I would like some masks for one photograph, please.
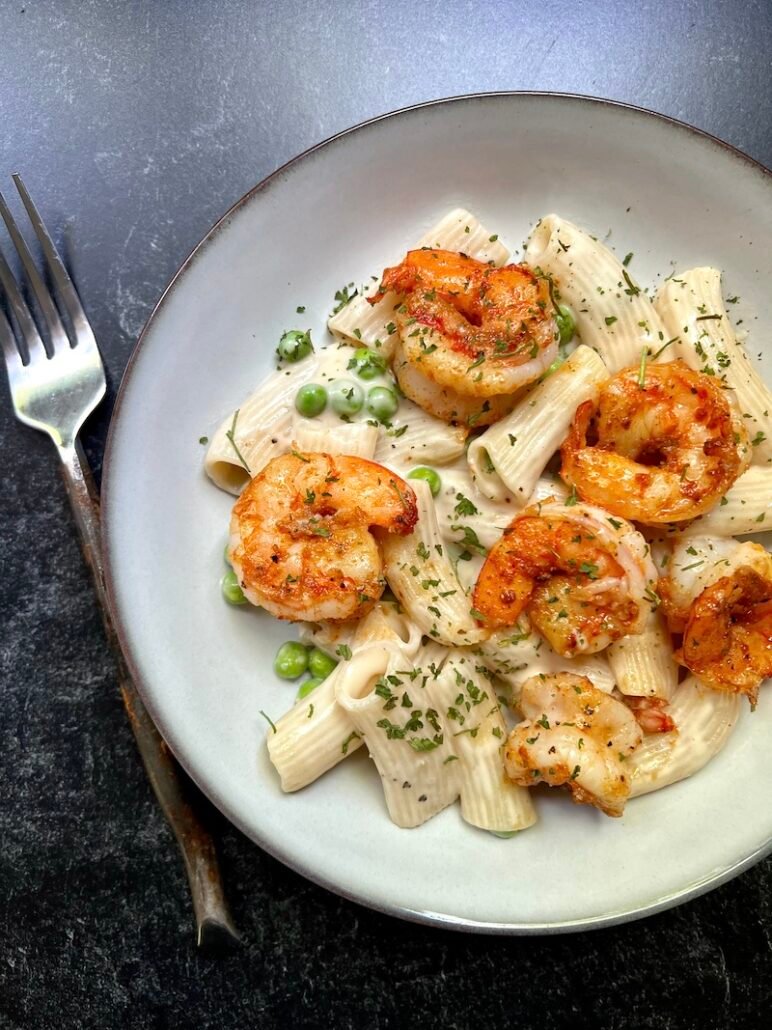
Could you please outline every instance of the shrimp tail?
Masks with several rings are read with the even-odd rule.
[[[666,710],[667,702],[664,698],[624,695],[615,690],[614,696],[619,698],[632,712],[638,724],[645,734],[657,734],[677,731],[677,725]]]

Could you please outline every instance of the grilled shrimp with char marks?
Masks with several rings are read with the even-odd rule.
[[[455,252],[428,248],[408,252],[401,264],[385,269],[379,291],[369,301],[377,304],[389,289],[404,297],[395,314],[404,362],[426,378],[465,397],[492,398],[513,393],[539,377],[556,358],[559,333],[546,281],[524,266],[513,265],[497,268]],[[395,372],[400,380],[400,363],[395,363]]]
[[[245,488],[234,507],[230,527],[229,557],[247,599],[280,618],[310,621],[357,619],[366,614],[380,597],[385,586],[382,559],[376,536],[379,532],[410,534],[417,520],[416,496],[402,479],[376,463],[356,457],[294,452],[272,460]]]
[[[598,402],[588,401],[579,406],[562,449],[562,477],[577,489],[583,500],[603,506],[611,513],[652,525],[692,519],[711,509],[751,462],[751,446],[744,422],[715,378],[692,370],[681,361],[620,370],[601,390]]]
[[[617,638],[642,631],[647,613],[656,597],[652,589],[657,576],[643,537],[629,524],[589,505],[570,505],[552,500],[526,509],[516,517],[491,550],[478,577],[473,596],[474,606],[490,628],[514,625],[523,610],[555,651],[564,656],[600,651]]]
[[[589,679],[569,673],[559,673],[554,675],[532,677],[523,684],[518,704],[525,719],[511,732],[505,747],[504,759],[506,775],[519,786],[533,786],[543,781],[551,786],[567,786],[575,803],[592,804],[609,816],[621,816],[632,785],[623,762],[642,742],[643,733],[633,714],[626,705],[593,686]]]

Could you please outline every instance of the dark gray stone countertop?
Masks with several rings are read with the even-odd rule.
[[[14,422],[6,396],[0,405],[3,470],[1,500],[0,937],[0,1028],[141,1027],[587,1027],[601,1028],[752,1027],[772,1024],[772,861],[768,860],[707,896],[648,920],[591,933],[549,938],[485,938],[411,925],[363,909],[308,883],[260,851],[211,809],[229,895],[246,940],[239,952],[213,960],[196,954],[187,886],[180,859],[145,780],[115,687],[114,675],[49,441]],[[765,0],[640,0],[636,3],[425,0],[219,1],[0,0],[0,189],[10,191],[10,172],[20,170],[67,256],[106,359],[110,399],[86,428],[85,443],[99,470],[111,404],[137,335],[168,278],[216,218],[254,183],[305,147],[365,118],[418,101],[479,90],[532,89],[581,92],[630,102],[685,119],[772,165],[772,6]]]

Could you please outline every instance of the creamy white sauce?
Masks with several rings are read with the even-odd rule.
[[[367,410],[366,400],[368,392],[374,387],[386,387],[396,391],[395,379],[388,370],[383,374],[367,380],[360,378],[353,367],[348,367],[354,356],[355,348],[345,344],[331,344],[317,351],[319,363],[318,371],[311,382],[324,386],[327,391],[335,380],[344,379],[349,380],[360,388],[366,401],[359,412],[344,419],[334,410],[329,402],[321,414],[307,421],[330,428],[336,427],[343,422],[365,422],[374,418]],[[295,411],[297,420],[305,417]]]

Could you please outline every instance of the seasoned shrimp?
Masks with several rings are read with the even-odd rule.
[[[471,427],[483,427],[491,424],[510,412],[516,401],[516,395],[501,395],[485,398],[466,396],[457,391],[441,385],[424,375],[420,365],[410,363],[405,356],[402,344],[397,342],[394,349],[392,369],[405,396],[433,416],[455,426]]]
[[[417,520],[416,496],[403,480],[378,464],[356,457],[294,452],[272,460],[245,488],[232,511],[229,556],[247,599],[281,618],[309,621],[361,619],[381,596],[385,585],[381,556],[374,532],[410,534]]]
[[[401,264],[385,269],[379,291],[369,301],[377,304],[388,290],[393,290],[405,298],[394,313],[405,361],[430,380],[465,397],[491,398],[513,392],[538,378],[556,358],[559,333],[546,280],[537,277],[525,266],[513,265],[497,268],[451,251],[426,248],[408,252]]]
[[[660,593],[671,631],[683,633],[682,645],[675,657],[711,688],[747,695],[754,706],[762,680],[772,675],[772,556],[758,544],[706,537],[697,537],[678,542],[669,565],[669,575],[660,582]]]
[[[746,694],[754,707],[762,681],[772,675],[772,578],[764,578],[750,567],[741,567],[732,576],[724,577],[703,591],[691,608],[684,633],[682,647],[676,656],[707,685],[717,689]]]
[[[562,477],[577,489],[583,499],[602,506],[612,513],[649,524],[669,523],[693,518],[711,509],[751,462],[751,448],[745,424],[714,377],[689,369],[682,361],[626,369],[614,375],[601,390],[598,402],[588,401],[578,406],[572,426],[562,448]]]
[[[629,523],[608,516],[603,510],[580,504],[570,505],[552,500],[528,508],[518,515],[491,550],[479,574],[473,596],[474,606],[490,628],[514,625],[523,610],[555,651],[564,656],[601,651],[616,639],[641,631],[652,602],[657,600],[652,588],[657,575],[642,537]]]
[[[657,591],[660,596],[670,632],[680,634],[684,632],[692,604],[704,590],[722,578],[731,576],[742,567],[752,568],[763,578],[772,578],[772,555],[760,545],[748,541],[742,542],[735,539],[703,535],[691,537],[676,537],[669,540],[670,555],[664,567],[668,573],[659,580]]]
[[[525,719],[511,733],[505,746],[504,759],[506,775],[518,785],[531,787],[542,781],[552,786],[567,786],[575,803],[592,804],[609,816],[621,816],[632,786],[624,762],[640,744],[643,737],[642,730],[630,709],[620,701],[593,686],[589,679],[569,673],[560,673],[550,676],[534,676],[523,684],[518,705]]]

